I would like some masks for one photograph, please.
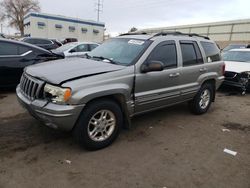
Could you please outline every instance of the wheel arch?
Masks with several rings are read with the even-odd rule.
[[[213,102],[215,101],[216,91],[216,80],[213,78],[206,80],[203,81],[202,85],[209,84],[211,84],[213,89],[212,103]]]

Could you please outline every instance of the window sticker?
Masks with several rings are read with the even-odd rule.
[[[141,45],[145,44],[144,43],[144,41],[138,40],[130,40],[129,39],[128,44]]]

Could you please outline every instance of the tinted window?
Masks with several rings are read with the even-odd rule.
[[[174,43],[165,42],[155,47],[155,48],[152,53],[151,53],[149,57],[148,62],[153,61],[161,61],[164,65],[164,67],[177,67],[177,58],[176,47]]]
[[[203,61],[201,53],[198,46],[196,42],[192,42],[184,43],[186,42],[182,42],[180,43],[182,54],[183,62],[183,66],[188,66],[192,65],[199,64],[203,63]]]
[[[19,54],[23,54],[31,50],[33,50],[25,46],[20,45],[19,48]]]
[[[201,42],[201,44],[204,50],[206,55],[207,61],[208,62],[220,61],[221,60],[220,51],[215,43],[205,42]]]
[[[0,45],[0,55],[20,55],[25,53],[32,49],[29,48],[25,46],[17,44],[9,43],[5,42],[1,42]]]
[[[97,47],[99,45],[95,44],[90,44],[90,51],[91,51]]]
[[[48,44],[52,44],[53,43],[49,40],[41,39],[36,39],[36,44],[46,44],[44,45]]]

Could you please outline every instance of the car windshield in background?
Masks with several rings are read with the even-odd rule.
[[[225,52],[228,51],[232,49],[244,48],[247,46],[243,44],[233,44],[231,45],[230,45],[226,47],[221,51]]]
[[[54,50],[56,52],[64,52],[77,45],[70,43],[67,44],[66,44]]]
[[[224,54],[223,55],[223,60],[226,61],[230,61],[245,62],[249,62],[250,64],[250,51],[229,51]]]
[[[107,41],[89,53],[88,52],[89,57],[97,58],[98,57],[102,60],[107,60],[107,61],[111,60],[111,61],[121,65],[130,65],[144,50],[148,45],[149,41],[130,39],[117,38],[115,39],[111,39]]]

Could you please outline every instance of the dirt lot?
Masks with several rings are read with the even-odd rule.
[[[89,152],[82,149],[75,143],[70,134],[52,130],[40,124],[25,112],[17,103],[14,93],[0,93],[0,188],[5,187],[17,188],[22,187],[28,188],[41,187],[92,187],[96,188],[103,187],[119,187],[124,188],[133,187],[177,188],[181,187],[190,188],[200,187],[211,188],[250,188],[250,96],[230,95],[225,91],[217,94],[217,100],[208,113],[202,116],[195,116],[189,113],[186,104],[180,105],[134,118],[132,130],[124,130],[118,139],[111,147],[95,152]],[[235,157],[223,152],[224,147],[239,152]],[[228,128],[231,132],[222,132],[224,128]],[[70,164],[64,160],[71,160]]]

